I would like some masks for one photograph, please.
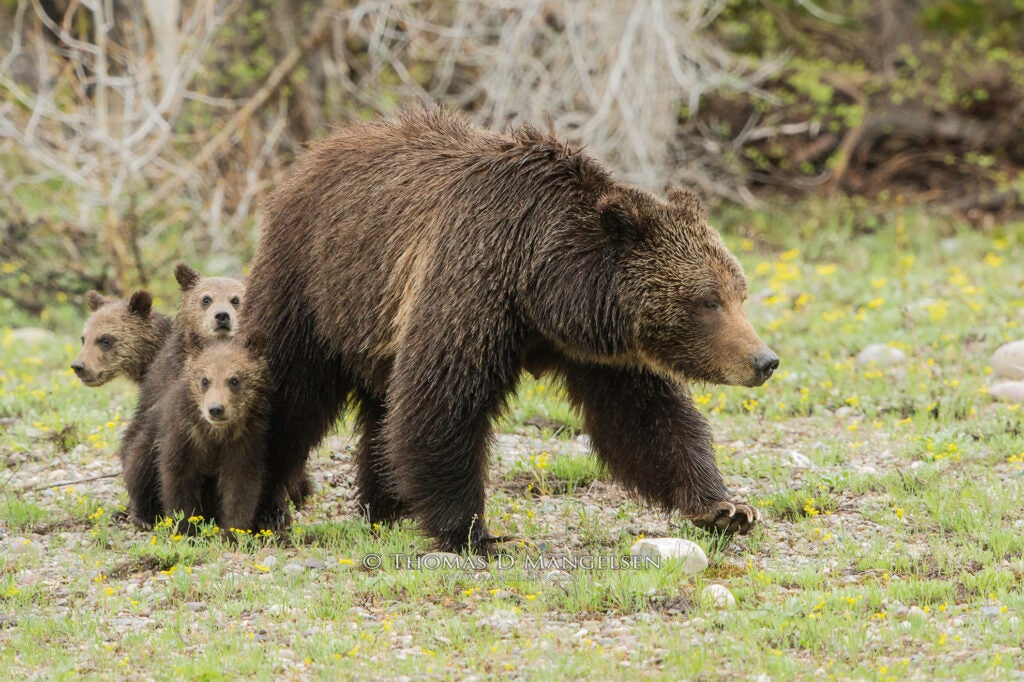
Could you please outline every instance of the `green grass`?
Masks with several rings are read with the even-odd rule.
[[[747,315],[783,361],[777,376],[759,390],[695,385],[693,393],[717,431],[719,465],[736,496],[761,506],[766,522],[751,534],[725,542],[645,507],[617,487],[578,437],[581,425],[559,384],[525,378],[499,429],[487,513],[492,532],[512,536],[505,565],[438,570],[415,566],[431,546],[412,523],[374,530],[358,518],[353,500],[348,420],[311,460],[320,491],[284,536],[180,537],[164,527],[141,533],[122,522],[123,489],[118,478],[93,478],[118,471],[117,442],[135,397],[127,382],[85,390],[68,371],[84,310],[57,301],[41,320],[8,311],[0,327],[41,326],[55,331],[54,339],[28,348],[6,330],[0,338],[0,620],[0,662],[0,676],[197,678],[375,678],[385,674],[444,680],[477,677],[715,679],[1004,679],[1016,675],[1024,601],[1024,407],[991,400],[989,358],[1001,343],[1024,336],[1024,287],[1019,266],[1024,224],[1002,222],[980,231],[912,207],[869,207],[881,220],[865,226],[863,205],[838,200],[753,211],[729,210],[716,220],[751,279]],[[567,577],[530,563],[540,556],[621,558],[640,535],[686,537],[705,547],[711,562],[706,572],[689,578],[675,568],[574,570]],[[893,368],[857,366],[855,353],[875,341],[903,349],[907,361]],[[701,591],[711,583],[725,584],[738,599],[737,609],[717,611]]]

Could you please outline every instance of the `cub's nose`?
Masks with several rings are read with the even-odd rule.
[[[76,361],[70,364],[70,368],[74,371],[76,375],[80,375],[85,369],[84,363],[80,361]]]
[[[231,316],[229,312],[225,311],[219,311],[215,313],[214,317],[218,327],[230,327]]]
[[[779,365],[779,359],[777,355],[769,349],[764,349],[757,352],[753,357],[752,362],[760,383],[763,383],[770,378]]]
[[[223,420],[225,413],[225,409],[223,405],[218,403],[214,403],[209,405],[207,409],[209,415],[212,420],[216,421]]]

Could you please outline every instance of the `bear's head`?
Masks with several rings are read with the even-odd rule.
[[[91,387],[103,385],[119,375],[138,376],[144,367],[152,360],[153,346],[160,341],[154,328],[151,294],[143,289],[135,292],[127,299],[107,298],[95,291],[88,292],[86,296],[87,303],[92,313],[86,321],[81,334],[81,350],[70,366],[84,385]]]
[[[615,186],[604,193],[597,206],[603,228],[615,235],[620,251],[622,301],[633,312],[634,340],[640,360],[658,372],[692,381],[755,387],[765,382],[779,365],[778,358],[755,333],[743,310],[748,285],[741,266],[709,223],[698,196],[687,190],[669,189],[667,202],[634,187]]]
[[[225,436],[235,435],[251,427],[250,419],[265,412],[269,384],[268,371],[264,360],[246,349],[242,343],[236,340],[217,340],[206,344],[194,334],[186,343],[186,350],[190,353],[183,374],[187,383],[191,400],[198,410],[201,417],[215,432]]]
[[[245,285],[239,280],[223,277],[205,277],[185,263],[177,263],[175,270],[175,276],[182,292],[182,298],[178,313],[177,319],[182,330],[197,333],[207,338],[228,338],[234,335],[238,328],[240,308]]]

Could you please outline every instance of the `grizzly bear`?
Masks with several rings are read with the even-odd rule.
[[[171,332],[171,322],[169,318],[152,310],[152,295],[144,290],[138,290],[127,299],[106,298],[94,290],[86,294],[87,304],[92,312],[85,322],[81,336],[82,348],[70,367],[85,386],[94,387],[100,386],[121,375],[138,384],[142,382],[154,358]]]
[[[193,516],[213,518],[225,529],[249,529],[253,527],[263,479],[266,418],[268,412],[266,367],[262,360],[252,355],[236,340],[204,341],[193,335],[191,345],[186,346],[188,358],[178,379],[169,386],[154,408],[157,427],[156,453],[162,509],[165,514],[184,513],[181,529],[193,530],[187,519]],[[215,490],[212,500],[204,491]]]
[[[693,403],[688,381],[757,386],[769,379],[779,360],[753,330],[742,309],[748,286],[740,265],[710,225],[695,194],[672,189],[664,199],[618,181],[589,155],[527,125],[507,135],[491,133],[442,112],[413,112],[384,121],[352,125],[313,145],[269,199],[243,311],[251,344],[268,360],[271,376],[265,505],[279,504],[288,481],[301,474],[310,449],[322,439],[350,398],[358,405],[356,462],[359,501],[370,522],[386,522],[411,514],[444,550],[493,550],[494,542],[484,523],[486,459],[494,418],[500,413],[524,370],[561,376],[590,436],[593,449],[618,481],[642,497],[705,528],[745,533],[761,518],[754,506],[731,501],[715,462],[710,427]]]
[[[148,528],[163,511],[160,501],[156,455],[159,414],[154,407],[172,384],[180,378],[186,357],[185,343],[188,335],[194,335],[203,341],[228,338],[234,335],[238,327],[238,311],[244,291],[244,284],[236,279],[221,277],[203,277],[186,263],[177,263],[174,274],[182,293],[181,302],[170,333],[153,362],[142,383],[136,409],[122,439],[120,454],[125,485],[129,495],[131,520],[139,527]],[[199,340],[192,345],[202,345]]]

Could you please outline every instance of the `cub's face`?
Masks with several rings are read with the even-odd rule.
[[[222,277],[203,277],[196,271],[183,263],[176,266],[175,274],[182,291],[182,298],[177,318],[184,331],[197,333],[205,338],[228,338],[233,336],[238,328],[239,320],[238,316],[244,293],[244,284],[237,279]]]
[[[214,428],[227,430],[243,427],[253,412],[254,408],[266,399],[267,375],[264,363],[251,355],[241,344],[233,341],[219,341],[213,343],[188,362],[186,373],[188,377],[190,394],[204,421]]]
[[[147,292],[139,291],[126,300],[104,297],[93,291],[87,294],[87,301],[92,313],[86,321],[81,334],[81,349],[70,367],[85,386],[94,387],[100,386],[121,375],[129,373],[131,367],[149,359],[138,357],[145,352],[145,339],[152,334],[148,324],[152,300]]]
[[[639,353],[656,370],[688,380],[743,386],[756,386],[766,382],[778,365],[778,358],[757,335],[743,311],[747,282],[739,263],[725,246],[716,230],[708,224],[697,198],[689,192],[674,190],[669,192],[669,202],[651,201],[634,212],[635,219],[641,223],[637,240],[626,259],[626,286],[638,314],[636,319]]]

